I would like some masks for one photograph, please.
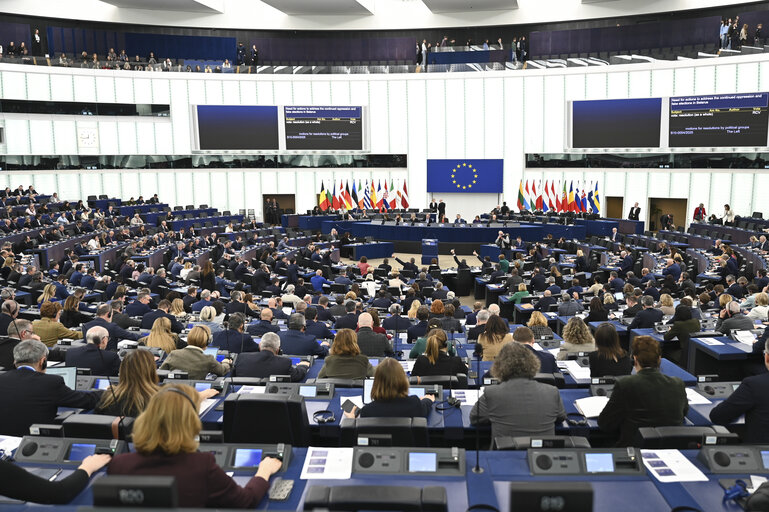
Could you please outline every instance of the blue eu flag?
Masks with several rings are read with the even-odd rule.
[[[503,193],[503,159],[475,159],[471,160],[457,159],[428,159],[427,164],[427,192],[438,193]]]

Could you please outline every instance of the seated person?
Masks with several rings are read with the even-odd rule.
[[[587,325],[592,322],[606,322],[608,319],[608,311],[604,308],[603,303],[599,297],[593,297],[590,302],[588,315],[584,321]]]
[[[318,378],[363,379],[374,375],[374,370],[366,355],[362,354],[357,342],[357,336],[354,330],[348,329],[340,329],[337,333],[331,346],[331,348],[318,375]]]
[[[360,410],[360,417],[427,417],[432,409],[435,398],[432,394],[427,394],[420,400],[417,396],[409,395],[409,381],[400,362],[392,358],[386,358],[379,363],[374,374],[374,380],[371,392],[372,402],[363,406]],[[357,406],[352,411],[344,413],[345,417],[353,418],[358,414]]]
[[[526,325],[533,333],[535,339],[540,339],[544,337],[553,337],[554,333],[548,324],[547,318],[539,311],[533,311],[529,321]]]
[[[413,368],[411,372],[411,376],[421,377],[422,376],[454,376],[461,373],[466,375],[468,370],[464,362],[458,356],[450,356],[448,353],[448,339],[445,332],[441,329],[437,328],[430,331],[427,337],[427,344],[425,353],[417,357]]]
[[[716,326],[716,330],[726,335],[730,334],[732,330],[751,330],[754,326],[753,320],[742,313],[739,303],[733,300],[727,304],[725,308],[719,313],[718,321]]]
[[[542,350],[537,350],[533,347],[535,340],[533,332],[528,327],[517,327],[513,334],[513,340],[529,348],[539,360],[540,364],[540,372],[552,374],[555,373],[560,373],[555,358],[550,352]]]
[[[743,443],[758,444],[769,444],[769,398],[765,391],[769,382],[769,372],[757,375],[746,377],[735,391],[725,400],[716,405],[710,412],[710,419],[714,424],[727,426],[735,422],[740,416],[745,415],[745,431],[741,437]],[[764,343],[763,362],[766,368],[769,369],[769,343]]]
[[[239,355],[233,370],[233,376],[265,378],[275,375],[289,375],[292,382],[299,382],[304,378],[310,365],[309,361],[301,361],[294,367],[291,358],[280,356],[280,350],[281,342],[279,337],[276,333],[268,332],[261,339],[259,352],[244,353]]]
[[[513,337],[504,321],[496,314],[490,316],[485,325],[485,329],[483,333],[478,336],[478,344],[483,348],[483,361],[493,361],[502,346],[513,341]]]
[[[83,336],[81,331],[67,329],[59,320],[61,314],[62,308],[61,304],[54,302],[46,302],[40,305],[40,320],[35,320],[32,325],[34,333],[39,336],[41,341],[48,347],[53,347],[59,339],[69,338],[70,339],[81,339]]]
[[[167,357],[159,369],[166,370],[178,370],[187,371],[190,380],[204,380],[210,374],[222,376],[229,372],[232,364],[232,359],[224,359],[221,363],[217,361],[216,356],[204,353],[211,338],[211,332],[206,326],[197,325],[187,335],[187,346],[181,349],[173,350]]]
[[[427,345],[427,339],[430,333],[434,329],[442,329],[442,323],[440,318],[434,318],[429,320],[426,334],[418,338],[409,353],[409,359],[415,359],[419,356],[424,353]],[[452,356],[456,355],[453,340],[448,341],[449,348],[448,349],[448,354]]]
[[[70,367],[83,368],[87,368],[91,370],[91,375],[104,376],[117,376],[120,368],[121,362],[120,358],[116,352],[105,350],[109,341],[109,333],[106,328],[99,326],[95,326],[88,330],[86,334],[86,345],[82,346],[69,348],[65,353],[65,365]]]
[[[594,335],[595,345],[597,350],[589,353],[589,358],[591,374],[592,379],[607,376],[613,376],[630,375],[633,368],[633,363],[630,357],[620,345],[618,335],[614,325],[607,323],[603,323],[597,328]]]
[[[556,387],[537,382],[533,379],[540,369],[540,361],[530,349],[518,343],[509,343],[502,347],[492,365],[491,374],[500,381],[500,385],[488,386],[470,412],[470,420],[472,425],[491,424],[492,438],[503,436],[530,436],[553,435],[555,431],[555,423],[566,419],[566,414],[560,394]]]
[[[200,399],[194,388],[184,385],[168,384],[151,398],[146,410],[136,420],[133,430],[134,453],[127,453],[115,456],[107,469],[109,475],[152,475],[175,476],[180,507],[255,508],[265,495],[269,487],[268,479],[281,468],[282,462],[272,457],[266,457],[262,460],[256,473],[249,481],[245,487],[241,487],[217,465],[213,454],[199,451],[197,437],[202,427],[198,414]]]
[[[589,328],[580,317],[571,317],[563,329],[562,336],[564,341],[557,356],[557,360],[567,360],[570,354],[581,352],[592,352],[596,350],[595,343]]]
[[[120,367],[118,384],[112,388],[112,392],[103,393],[99,402],[95,409],[95,413],[110,415],[136,417],[143,412],[152,397],[159,391],[158,378],[155,361],[153,355],[149,350],[138,349],[129,351],[122,361]]]
[[[598,424],[601,431],[618,435],[617,446],[631,446],[638,428],[646,426],[652,427],[681,425],[689,407],[684,384],[681,379],[664,375],[660,372],[661,352],[659,343],[649,336],[638,336],[633,339],[631,346],[636,374],[619,380],[615,383],[611,397],[598,418]]]

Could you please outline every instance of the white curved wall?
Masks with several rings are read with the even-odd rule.
[[[557,153],[565,151],[567,101],[572,100],[769,91],[769,59],[759,55],[722,59],[545,71],[392,75],[246,75],[120,72],[0,65],[0,93],[3,97],[36,100],[171,103],[171,118],[61,118],[5,114],[8,155],[78,154],[77,123],[95,125],[99,133],[99,154],[189,154],[191,147],[190,104],[286,104],[309,105],[349,104],[369,106],[372,154],[408,154],[408,171],[381,169],[180,170],[166,171],[0,173],[0,186],[33,183],[38,190],[57,190],[63,198],[75,198],[104,193],[126,197],[158,192],[164,200],[174,204],[206,203],[224,209],[254,208],[260,216],[262,193],[296,194],[298,210],[312,208],[322,181],[357,178],[408,180],[412,205],[423,208],[430,199],[426,192],[426,159],[431,158],[505,158],[505,201],[515,204],[519,179],[600,181],[603,196],[624,196],[626,205],[637,201],[645,206],[647,197],[690,197],[690,213],[696,202],[704,202],[709,211],[718,211],[728,201],[740,216],[763,208],[762,192],[769,188],[769,170],[706,170],[540,169],[523,172],[525,153]],[[497,201],[496,196],[469,195],[461,200],[447,199],[450,215],[458,211],[467,216],[490,210]]]
[[[658,13],[715,7],[724,7],[724,15],[732,15],[738,5],[752,2],[728,0],[614,0],[585,3],[578,0],[517,0],[519,8],[505,11],[474,11],[446,14],[433,14],[421,0],[375,0],[374,15],[358,16],[305,16],[287,15],[261,2],[253,0],[224,0],[225,8],[223,14],[208,14],[162,9],[163,1],[159,0],[157,9],[147,10],[120,8],[98,0],[79,0],[75,2],[56,0],[4,0],[0,6],[1,12],[56,18],[166,26],[178,26],[208,28],[287,30],[368,30],[375,29],[394,30],[556,22]]]

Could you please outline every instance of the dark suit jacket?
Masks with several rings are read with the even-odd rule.
[[[745,414],[745,432],[742,438],[743,443],[760,444],[769,443],[769,396],[766,392],[769,381],[769,373],[762,374],[745,378],[735,392],[710,411],[710,418],[713,423],[726,426],[738,419],[741,415]]]
[[[425,321],[421,321],[409,328],[407,332],[407,342],[411,343],[418,338],[425,335],[427,331],[428,323],[425,319]]]
[[[539,291],[541,292],[547,289],[547,283],[544,276],[541,274],[537,274],[532,276],[531,280],[530,285],[535,291]]]
[[[392,346],[387,338],[387,335],[376,333],[369,327],[361,327],[357,334],[357,342],[362,354],[371,357],[385,357],[393,354]]]
[[[540,361],[541,366],[540,369],[540,373],[546,373],[550,374],[555,373],[560,373],[560,370],[558,369],[555,357],[551,353],[544,351],[539,351],[528,345],[526,345],[537,357]]]
[[[354,330],[357,328],[357,316],[353,313],[347,313],[347,314],[338,318],[333,328],[337,329],[348,328]]]
[[[480,334],[485,333],[486,323],[478,325],[478,324],[471,327],[467,332],[467,336],[468,340],[477,340]]]
[[[290,358],[277,356],[267,349],[256,353],[245,353],[238,356],[233,372],[233,376],[266,378],[272,375],[290,375],[293,382],[297,382],[302,380],[306,374],[308,368],[305,366],[292,366],[292,362]]]
[[[84,325],[82,330],[85,341],[85,335],[89,329],[96,326],[100,326],[105,328],[109,331],[110,338],[107,346],[107,350],[117,350],[117,343],[121,340],[129,340],[138,341],[141,336],[139,332],[130,332],[123,329],[113,322],[109,322],[99,317],[98,317]]]
[[[656,322],[662,322],[663,314],[661,310],[653,308],[643,309],[636,314],[628,329],[629,330],[647,328],[653,328]]]
[[[279,336],[281,340],[281,350],[284,354],[295,355],[315,355],[321,357],[325,357],[328,352],[327,347],[322,346],[318,343],[313,335],[307,334],[300,331],[288,329],[290,330],[280,332]]]
[[[259,351],[259,346],[255,343],[250,335],[246,333],[241,333],[232,329],[227,329],[214,334],[211,345],[230,352],[231,353],[241,353],[241,345],[243,348],[242,352],[254,352]]]
[[[360,417],[427,417],[434,404],[427,398],[420,400],[417,396],[411,395],[409,396],[386,401],[373,401],[362,408],[360,412]]]
[[[657,369],[643,369],[636,374],[616,381],[611,397],[597,420],[602,431],[618,433],[618,446],[631,446],[637,429],[643,426],[670,426],[681,425],[689,407],[682,379],[666,376]]]
[[[126,305],[123,312],[127,315],[133,317],[141,317],[151,311],[149,306],[141,303],[136,300]]]
[[[254,324],[248,325],[247,330],[248,334],[258,337],[262,337],[265,333],[270,332],[274,332],[276,333],[280,331],[280,328],[276,325],[274,325],[270,322],[261,320]]]
[[[0,336],[0,366],[8,370],[15,368],[13,353],[13,349],[21,340],[4,336]],[[6,314],[1,316],[7,316]]]
[[[65,352],[65,365],[70,367],[83,368],[91,368],[91,375],[104,376],[118,376],[121,362],[120,358],[117,353],[112,351],[102,350],[92,343],[88,343],[84,346],[71,348]]]
[[[407,318],[399,315],[397,316],[391,316],[383,320],[381,325],[384,329],[389,330],[396,331],[394,330],[405,332],[408,328],[412,326],[411,321]]]
[[[141,329],[151,329],[155,321],[156,320],[161,317],[165,317],[169,319],[171,323],[171,331],[178,334],[183,330],[183,327],[174,316],[167,313],[160,309],[156,309],[143,315],[141,325]]]
[[[119,313],[113,312],[112,320],[115,324],[124,329],[131,327],[141,327],[141,321],[130,317],[124,313]]]
[[[317,339],[333,339],[333,335],[326,325],[325,323],[316,321],[307,321],[305,328],[305,333],[312,335]]]
[[[261,501],[270,484],[261,478],[252,477],[245,486],[241,487],[218,466],[213,454],[204,452],[195,452],[168,456],[162,454],[144,455],[137,453],[128,453],[115,456],[108,466],[108,475],[155,475],[172,476],[176,477],[180,507],[195,507],[206,506],[216,508],[254,508]]]
[[[75,391],[67,387],[61,377],[33,371],[26,369],[19,369],[10,371],[0,375],[0,409],[7,413],[0,415],[0,434],[16,436],[23,436],[29,434],[29,426],[35,423],[49,424],[54,422],[58,407],[67,407],[87,409],[92,409],[98,402],[101,396],[101,392],[91,392]]]

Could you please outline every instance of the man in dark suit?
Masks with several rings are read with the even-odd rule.
[[[323,295],[318,298],[317,304],[318,316],[318,320],[324,322],[335,322],[335,318],[328,307],[329,299],[327,295]]]
[[[357,316],[355,312],[357,305],[355,301],[350,301],[345,304],[345,308],[346,314],[337,318],[334,328],[338,330],[338,329],[347,328],[355,330],[357,326]]]
[[[620,274],[625,275],[630,271],[632,271],[634,263],[633,260],[632,255],[626,252],[625,250],[620,253],[621,260],[620,267]]]
[[[715,330],[727,335],[729,335],[732,330],[751,330],[754,326],[753,320],[742,313],[740,306],[738,301],[735,300],[728,303],[726,307],[719,313],[719,315]]]
[[[241,313],[237,313],[230,316],[228,322],[228,328],[214,334],[211,345],[230,352],[230,353],[253,352],[259,351],[259,347],[249,334],[244,333],[244,326],[245,318]]]
[[[623,311],[623,318],[633,318],[641,311],[643,307],[639,302],[639,298],[634,295],[626,296],[626,302],[628,307]]]
[[[257,311],[251,309],[244,301],[244,292],[235,289],[231,294],[230,298],[231,298],[230,302],[226,304],[225,309],[227,315],[231,315],[235,313],[242,313],[247,317],[249,316],[257,316]]]
[[[37,423],[46,424],[53,423],[59,407],[93,409],[101,398],[101,391],[75,391],[67,387],[61,377],[44,374],[47,365],[48,349],[40,340],[29,339],[21,342],[14,349],[14,361],[17,368],[0,375],[0,408],[6,413],[0,416],[0,434],[20,437],[28,434],[30,425]]]
[[[78,368],[89,368],[92,375],[103,376],[118,376],[121,362],[120,358],[116,352],[105,350],[109,340],[109,332],[104,327],[96,326],[86,332],[86,345],[68,349],[65,354],[65,365]]]
[[[345,315],[347,313],[344,302],[344,295],[338,293],[335,297],[335,304],[329,308],[329,312],[335,319]]]
[[[639,219],[640,210],[641,210],[637,202],[636,202],[633,207],[631,207],[628,217],[629,220],[633,220],[638,221]]]
[[[533,272],[530,283],[531,290],[538,292],[542,292],[547,289],[547,283],[544,275],[543,275],[540,267],[534,267]]]
[[[730,295],[735,299],[742,299],[744,295],[744,290],[740,285],[736,283],[734,276],[730,274],[726,276],[726,281],[727,287],[726,292]]]
[[[122,300],[114,300],[110,302],[112,309],[112,320],[115,324],[124,329],[128,329],[130,327],[141,327],[141,319],[135,319],[130,317],[122,312],[123,304]]]
[[[187,294],[183,298],[184,307],[186,312],[190,313],[192,305],[197,301],[197,287],[191,285],[187,290]]]
[[[672,275],[675,282],[677,282],[680,277],[682,271],[679,265],[672,259],[668,259],[666,263],[667,264],[666,268],[662,271],[663,276]]]
[[[438,212],[438,218],[440,219],[444,217],[446,213],[446,203],[441,199],[438,204],[437,206]]]
[[[352,281],[347,275],[347,270],[348,269],[344,268],[340,271],[340,273],[334,280],[335,284],[340,284],[345,286],[349,286],[352,285]]]
[[[304,311],[306,324],[305,325],[305,333],[312,335],[317,339],[333,339],[333,335],[325,323],[317,321],[318,313],[318,309],[314,307],[309,307]]]
[[[121,340],[127,340],[138,341],[140,337],[140,333],[127,331],[112,322],[112,306],[109,304],[100,304],[96,310],[97,318],[83,325],[83,333],[87,333],[92,328],[98,326],[104,327],[109,332],[110,338],[107,346],[107,350],[117,350],[117,343]]]
[[[272,332],[276,333],[280,331],[280,328],[276,325],[272,325],[273,314],[271,309],[267,308],[262,308],[260,315],[260,319],[258,322],[248,325],[247,330],[248,334],[257,337],[261,337],[268,332]]]
[[[425,306],[420,306],[417,311],[417,323],[408,329],[407,334],[407,343],[413,343],[418,338],[425,335],[428,327],[429,309]]]
[[[660,372],[661,350],[658,342],[649,336],[636,336],[632,343],[632,351],[636,374],[616,381],[611,397],[598,418],[599,428],[603,431],[618,434],[617,446],[631,446],[636,432],[639,427],[673,426],[682,425],[689,407],[684,384],[679,378],[669,377]]]
[[[358,327],[357,342],[362,354],[371,357],[387,357],[394,354],[392,346],[390,342],[385,334],[375,333],[373,330],[373,319],[370,313],[361,313],[358,318]]]
[[[557,366],[555,357],[547,351],[537,350],[533,348],[534,340],[534,333],[527,327],[518,327],[513,334],[513,339],[529,348],[537,357],[540,361],[540,373],[561,373]]]
[[[261,339],[259,352],[245,353],[238,356],[233,371],[233,376],[267,378],[273,375],[289,375],[292,382],[299,382],[304,378],[308,370],[310,363],[303,360],[293,367],[291,358],[280,356],[281,341],[278,335],[272,332],[267,332]]]
[[[661,310],[654,308],[654,298],[650,296],[646,295],[642,297],[641,302],[644,308],[636,314],[627,331],[634,329],[653,328],[655,324],[662,321],[663,314]]]
[[[769,373],[764,373],[745,378],[736,390],[725,400],[710,411],[710,419],[715,424],[727,426],[733,423],[741,416],[745,415],[745,432],[741,437],[743,443],[754,444],[769,444],[769,395],[765,392],[769,384]],[[762,358],[764,366],[769,370],[769,346],[763,342]]]
[[[435,284],[435,289],[432,294],[432,300],[444,300],[447,298],[448,290],[444,288],[442,283],[438,280]]]
[[[405,262],[396,257],[395,256],[395,261],[402,265],[402,270],[410,271],[417,275],[419,270],[417,265],[415,263],[415,258],[410,258],[409,262]]]
[[[486,324],[490,316],[491,316],[488,310],[483,309],[476,314],[476,324],[467,330],[467,340],[477,340],[480,334],[484,333],[486,328]]]
[[[558,303],[557,297],[553,296],[550,290],[545,290],[544,295],[537,303],[534,307],[535,310],[543,312],[548,312],[550,309],[550,305]]]
[[[171,304],[168,300],[164,299],[159,302],[156,310],[147,313],[143,315],[141,323],[141,329],[152,329],[154,323],[158,318],[163,317],[168,318],[171,323],[171,331],[177,334],[182,332],[183,328],[182,324],[174,316],[169,314]]]
[[[139,293],[134,301],[127,305],[124,310],[125,314],[131,317],[142,317],[151,311],[149,305],[151,301],[151,296],[146,293]]]
[[[385,330],[405,332],[412,325],[409,319],[401,316],[401,306],[398,304],[392,304],[389,309],[390,315],[392,315],[383,320],[381,325]]]
[[[392,299],[388,296],[387,289],[383,286],[378,292],[377,297],[372,301],[371,306],[376,308],[385,309],[389,308],[392,303]]]
[[[294,355],[314,355],[322,358],[328,354],[328,349],[329,343],[325,341],[319,344],[314,336],[304,332],[305,326],[305,316],[300,313],[294,313],[289,317],[288,324],[288,330],[278,333],[281,341],[281,345],[283,353]]]
[[[0,367],[9,370],[15,368],[13,351],[22,339],[39,339],[39,336],[35,335],[32,326],[32,322],[24,319],[16,319],[8,326],[7,335],[0,336]]]

